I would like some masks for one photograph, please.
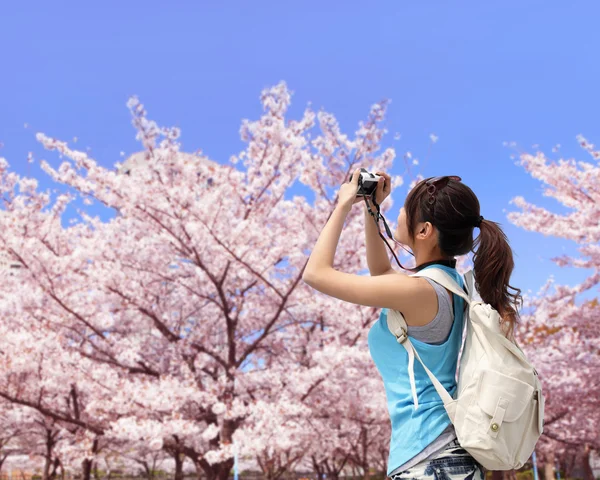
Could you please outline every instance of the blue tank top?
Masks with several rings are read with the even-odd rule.
[[[383,309],[378,320],[369,330],[368,343],[371,356],[383,380],[391,424],[391,435],[388,462],[387,475],[422,451],[438,437],[451,422],[446,412],[442,401],[422,366],[418,361],[414,361],[414,373],[419,407],[415,410],[408,373],[408,354],[403,345],[398,342],[387,326],[387,309]],[[464,300],[453,294],[454,321],[450,334],[446,341],[439,345],[428,344],[411,337],[412,344],[425,364],[451,395],[455,395],[457,386],[455,378],[458,356],[462,341]],[[441,265],[433,265],[425,268],[439,268],[448,273],[464,288],[463,278],[455,269]]]

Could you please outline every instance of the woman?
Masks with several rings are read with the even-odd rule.
[[[338,195],[338,204],[321,234],[307,264],[303,278],[310,286],[328,295],[356,304],[383,308],[379,319],[370,329],[368,339],[371,356],[383,379],[392,428],[387,474],[391,479],[483,479],[486,472],[458,443],[454,429],[439,397],[421,365],[415,362],[414,369],[419,407],[415,409],[407,371],[409,355],[389,330],[387,324],[387,309],[393,309],[402,313],[409,327],[408,333],[415,348],[428,367],[453,396],[457,386],[455,376],[459,351],[462,342],[464,301],[430,279],[410,276],[393,270],[377,227],[365,208],[367,259],[371,277],[337,272],[333,267],[333,259],[345,218],[354,204],[365,200],[357,195],[359,170],[355,170],[350,182],[342,185]],[[422,180],[410,191],[400,212],[394,240],[411,248],[417,262],[413,272],[428,268],[440,268],[449,274],[463,287],[465,282],[455,269],[455,257],[474,251],[473,261],[476,286],[482,300],[497,309],[503,317],[503,329],[508,338],[512,338],[521,299],[520,292],[508,284],[514,266],[512,252],[505,235],[498,224],[482,219],[478,198],[459,178],[446,176]],[[376,192],[376,201],[380,205],[390,194],[391,177],[383,172],[377,172],[381,177]],[[474,227],[481,229],[477,240],[473,240]]]

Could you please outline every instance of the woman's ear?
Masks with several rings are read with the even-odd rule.
[[[425,222],[423,225],[423,226],[419,233],[424,234],[428,233],[427,232],[427,225],[428,227],[428,224],[433,232],[433,225],[429,222]]]

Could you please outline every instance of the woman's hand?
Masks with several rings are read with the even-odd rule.
[[[360,169],[355,170],[349,183],[344,183],[340,188],[338,195],[338,205],[348,209],[349,210],[355,203],[364,202],[363,196],[355,196],[358,189],[358,179],[360,175]],[[377,185],[375,199],[379,205],[391,194],[391,177],[387,174],[383,172],[376,172],[376,174],[381,176]]]
[[[360,167],[353,172],[350,182],[342,184],[338,192],[338,206],[347,210],[351,210],[352,206],[360,201],[362,201],[362,197],[357,197],[356,194],[358,190],[358,179],[360,175]]]
[[[375,174],[382,176],[381,177],[377,186],[375,199],[378,205],[381,205],[384,200],[390,195],[391,191],[391,178],[388,174],[379,171]]]

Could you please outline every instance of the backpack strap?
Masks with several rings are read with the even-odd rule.
[[[469,304],[472,302],[472,293],[474,290],[473,286],[474,280],[473,275],[473,271],[471,270],[464,275],[468,290],[466,293],[460,286],[448,273],[438,268],[427,268],[410,276],[425,277],[430,278],[436,282],[462,298]]]
[[[400,312],[393,310],[388,310],[387,317],[388,327],[397,339],[398,343],[402,344],[407,351],[409,360],[408,369],[410,383],[413,400],[416,411],[419,405],[414,374],[414,361],[415,357],[420,362],[442,400],[445,406],[454,401],[454,400],[435,376],[427,367],[423,362],[407,334],[407,325],[403,316]]]
[[[453,399],[445,388],[423,362],[408,336],[408,326],[402,314],[395,310],[388,309],[387,318],[388,328],[395,337],[399,343],[403,345],[407,352],[409,360],[408,369],[409,377],[415,410],[418,409],[418,400],[414,375],[414,361],[415,357],[420,362],[442,400],[452,422],[454,418]],[[469,304],[471,303],[473,279],[472,270],[465,275],[465,283],[470,285],[467,294],[450,275],[440,269],[434,268],[430,268],[410,276],[417,276],[430,278],[464,299]]]

